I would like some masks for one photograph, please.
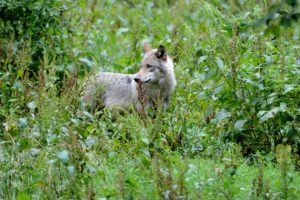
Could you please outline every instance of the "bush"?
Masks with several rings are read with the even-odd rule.
[[[9,63],[14,66],[17,59],[16,54],[24,48],[31,49],[28,56],[30,57],[28,65],[30,71],[36,72],[37,68],[44,56],[44,51],[51,52],[52,57],[54,57],[58,60],[65,55],[64,48],[64,35],[68,27],[68,22],[64,15],[71,5],[70,1],[52,0],[2,0],[0,3],[0,35],[1,45],[0,64]]]

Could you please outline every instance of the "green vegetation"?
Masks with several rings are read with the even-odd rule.
[[[299,17],[300,6],[297,0],[266,0],[262,1],[222,0],[205,1],[189,0],[174,1],[170,0],[155,1],[79,0],[74,2],[70,0],[0,0],[0,199],[228,199],[300,199],[300,51],[300,27],[296,22]],[[178,84],[167,111],[150,112],[146,119],[133,112],[118,116],[106,109],[91,113],[81,110],[80,91],[84,81],[90,75],[99,71],[134,73],[138,71],[142,57],[142,43],[148,40],[154,48],[163,43],[174,60]]]

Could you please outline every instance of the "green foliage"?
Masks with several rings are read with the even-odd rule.
[[[1,64],[10,64],[13,68],[18,66],[18,57],[14,56],[25,48],[29,48],[28,57],[29,70],[32,72],[36,72],[41,60],[45,55],[43,54],[45,50],[52,53],[52,57],[61,58],[66,55],[64,42],[69,25],[68,20],[65,13],[71,8],[71,1],[51,0],[48,1],[44,0],[0,0],[0,35],[1,43],[0,52],[1,50],[0,61]]]
[[[299,96],[300,87],[299,38],[299,25],[291,22],[289,27],[280,26],[284,14],[258,25],[272,10],[274,1],[183,1],[113,1],[80,0],[76,2],[55,0],[11,1],[1,0],[0,5],[0,157],[0,199],[92,199],[109,198],[118,199],[300,199],[300,177],[298,172],[300,151]],[[118,113],[105,109],[90,113],[81,109],[80,94],[82,85],[87,76],[98,71],[109,71],[125,73],[134,73],[139,69],[142,56],[142,43],[147,40],[156,48],[162,42],[174,60],[178,84],[167,111],[150,112],[146,120],[134,112]],[[279,4],[291,17],[297,10],[296,1],[287,1]],[[269,28],[274,25],[278,28],[278,34]]]
[[[275,4],[271,4],[269,8],[268,7],[269,12],[265,17],[260,20],[259,24],[264,23],[269,27],[266,29],[266,33],[271,33],[276,37],[277,37],[281,34],[282,30],[282,28],[289,27],[291,26],[293,22],[297,22],[299,17],[300,17],[300,9],[299,5],[298,0],[286,0]]]

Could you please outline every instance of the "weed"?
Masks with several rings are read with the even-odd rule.
[[[195,1],[112,1],[80,0],[75,2],[54,0],[18,1],[3,1],[0,5],[0,199],[193,199],[300,199],[299,154],[299,25],[293,22],[298,18],[296,14],[299,5],[293,1]],[[127,110],[120,115],[108,109],[83,110],[81,99],[81,89],[88,76],[99,71],[106,71],[126,73],[136,73],[142,58],[142,44],[146,40],[157,46],[164,43],[175,62],[175,71],[178,84],[166,112],[159,109],[147,112],[147,118]]]

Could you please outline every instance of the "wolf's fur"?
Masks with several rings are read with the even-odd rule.
[[[82,94],[84,103],[89,104],[95,109],[98,107],[119,107],[126,109],[135,108],[139,113],[143,109],[138,93],[138,84],[143,84],[145,89],[144,91],[146,99],[145,105],[145,109],[152,107],[160,103],[162,103],[164,109],[167,107],[170,96],[176,85],[176,81],[174,71],[174,66],[172,60],[167,54],[164,46],[160,45],[158,49],[152,49],[148,43],[144,43],[144,56],[141,65],[140,71],[136,74],[126,74],[102,72],[90,77],[85,83]]]

